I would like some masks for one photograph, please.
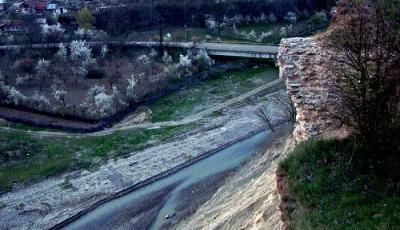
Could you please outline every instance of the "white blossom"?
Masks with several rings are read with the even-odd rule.
[[[100,94],[95,95],[94,100],[96,108],[97,113],[101,116],[104,116],[109,115],[112,109],[112,96],[107,94],[103,92],[99,93]]]
[[[94,36],[95,32],[91,29],[87,29],[79,28],[74,32],[76,36],[80,39],[83,39],[85,37],[90,37]]]
[[[126,95],[131,98],[135,98],[135,89],[137,82],[137,81],[134,76],[133,73],[130,79],[128,79],[128,84],[126,92]]]
[[[211,31],[215,31],[217,28],[217,23],[215,19],[211,16],[208,16],[205,21],[206,27]]]
[[[54,25],[43,24],[41,27],[42,31],[41,32],[46,35],[52,33],[56,32],[60,33],[64,33],[65,31],[65,29],[63,29],[60,23],[58,23]]]
[[[157,56],[158,54],[158,53],[154,48],[150,50],[152,51],[149,53],[149,56],[153,58]]]
[[[64,44],[62,43],[59,44],[59,49],[57,53],[56,52],[56,57],[60,59],[61,60],[66,60],[67,56],[67,50]]]
[[[283,37],[287,36],[288,32],[286,27],[281,27],[279,33],[279,35]]]
[[[173,36],[169,33],[166,33],[163,39],[166,41],[171,41],[172,37]]]
[[[18,74],[18,75],[16,79],[16,83],[17,85],[21,85],[25,82],[25,78]]]
[[[8,101],[14,103],[12,104],[19,105],[21,103],[22,103],[26,100],[26,96],[25,96],[16,89],[13,87],[11,87],[9,92]]]
[[[50,106],[50,101],[43,95],[39,95],[38,91],[35,91],[34,95],[30,98],[33,105],[36,109],[44,111],[43,110]]]
[[[162,60],[164,63],[164,64],[168,65],[172,63],[172,58],[168,53],[167,51],[164,51],[164,56],[163,54]]]
[[[50,62],[46,60],[42,59],[40,59],[37,63],[35,67],[36,72],[39,74],[41,74],[47,72],[50,64]]]
[[[103,58],[106,57],[109,51],[107,45],[103,45],[101,49],[101,55]]]
[[[271,12],[268,17],[268,21],[271,23],[275,23],[277,20],[276,16]]]
[[[150,58],[146,55],[140,55],[137,59],[137,61],[141,63],[146,66],[150,64]]]
[[[286,20],[292,23],[295,23],[297,21],[297,17],[296,13],[295,13],[291,11],[289,11],[284,18]]]
[[[87,46],[85,42],[85,41],[80,40],[80,41],[75,40],[71,42],[70,51],[70,58],[75,61],[78,60],[82,61],[82,64],[86,66],[91,64],[95,63],[95,60],[92,56],[92,49]]]
[[[189,55],[184,55],[180,54],[179,63],[178,62],[178,67],[190,67],[192,63],[191,58],[190,60]]]
[[[214,64],[214,62],[209,56],[205,50],[200,50],[199,53],[193,58],[196,60],[197,64],[200,68],[204,68],[205,69],[209,67]]]

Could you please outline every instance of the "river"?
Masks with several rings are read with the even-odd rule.
[[[97,229],[168,229],[172,227],[186,216],[192,214],[197,208],[211,197],[223,183],[226,178],[239,167],[245,163],[253,154],[259,152],[260,149],[272,135],[270,131],[264,131],[231,146],[174,173],[168,176],[101,205],[84,215],[67,226],[63,228],[69,230],[86,229],[84,230]]]

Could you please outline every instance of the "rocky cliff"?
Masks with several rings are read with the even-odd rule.
[[[295,105],[297,114],[296,119],[297,123],[294,132],[294,136],[298,142],[307,139],[310,137],[322,135],[330,135],[338,130],[341,124],[335,117],[335,112],[337,105],[337,98],[333,90],[333,82],[332,74],[327,67],[333,54],[323,47],[323,38],[319,37],[311,38],[295,38],[283,39],[280,44],[278,62],[280,69],[280,77],[285,79],[286,83],[287,91]]]

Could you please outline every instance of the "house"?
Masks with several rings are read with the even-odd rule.
[[[21,20],[2,20],[4,21],[0,21],[0,35],[8,35],[23,34],[26,32],[24,22]]]
[[[6,2],[5,0],[0,0],[0,12],[5,10],[5,6]]]
[[[48,2],[44,1],[39,1],[41,2],[36,2],[35,10],[37,14],[43,14],[47,12]]]
[[[43,1],[29,0],[25,0],[21,8],[22,15],[23,14],[52,14],[56,12],[58,8],[59,8],[57,4],[49,1]]]
[[[35,13],[36,0],[35,2],[35,0],[25,0],[22,6],[21,7],[21,13],[26,15],[27,14],[31,14]]]

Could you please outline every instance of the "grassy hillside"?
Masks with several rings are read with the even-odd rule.
[[[361,150],[352,137],[342,140],[310,140],[299,145],[291,155],[284,161],[280,165],[287,174],[289,185],[289,195],[283,199],[291,207],[296,207],[286,211],[289,227],[295,229],[396,229],[400,224],[400,198],[398,194],[398,184],[378,177],[370,169],[370,173],[363,173],[358,168],[359,161],[353,159],[352,156]]]

